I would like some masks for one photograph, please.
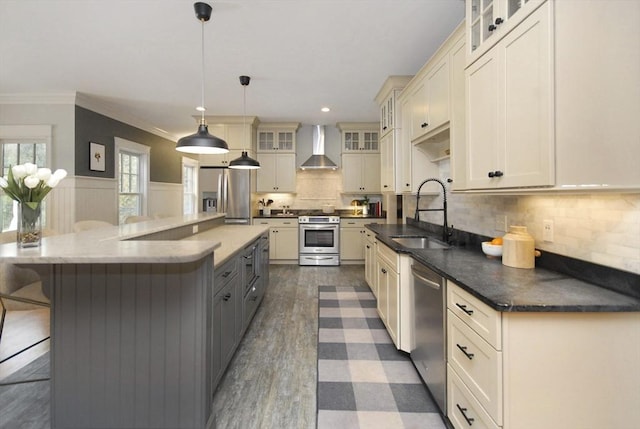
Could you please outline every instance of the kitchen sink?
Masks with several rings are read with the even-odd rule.
[[[412,249],[448,249],[450,246],[445,243],[439,241],[429,237],[391,237],[392,241],[404,247]]]

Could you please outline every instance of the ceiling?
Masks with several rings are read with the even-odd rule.
[[[414,75],[464,17],[464,0],[228,0],[208,2],[213,8],[212,19],[205,24],[205,103],[208,115],[243,115],[243,89],[237,77],[244,74],[253,78],[246,91],[247,115],[259,117],[261,121],[293,121],[305,124],[333,124],[340,122],[378,121],[378,111],[374,98],[388,75]],[[176,138],[195,132],[195,108],[201,100],[201,23],[196,19],[192,0],[0,0],[0,94],[53,94],[79,92],[151,127],[156,127]],[[332,108],[328,114],[319,111],[324,105]]]

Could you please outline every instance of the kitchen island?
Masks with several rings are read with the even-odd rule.
[[[98,229],[79,233],[44,238],[39,248],[19,249],[13,243],[0,246],[2,261],[35,269],[41,276],[44,287],[51,292],[51,428],[204,428],[213,426],[211,406],[216,381],[220,375],[216,368],[216,321],[221,322],[214,313],[215,268],[228,266],[249,245],[264,237],[265,228],[260,226],[225,225],[222,215],[201,214]],[[241,303],[243,292],[239,286],[233,295],[221,296],[231,302]],[[228,350],[234,351],[239,341],[236,334]],[[231,278],[241,269],[236,265],[227,275]],[[254,313],[262,295],[256,295],[252,309]],[[241,324],[235,331],[239,335],[244,331]],[[238,303],[232,310],[243,309]]]
[[[445,319],[441,325],[446,337],[446,413],[455,428],[466,428],[473,422],[481,427],[511,429],[559,428],[567,429],[610,428],[625,429],[635,427],[640,419],[640,365],[640,297],[619,291],[640,291],[639,276],[630,274],[611,278],[607,288],[558,271],[543,268],[521,269],[504,266],[499,259],[488,259],[477,249],[457,247],[427,250],[409,249],[392,240],[400,236],[430,236],[428,232],[413,225],[390,225],[370,224],[366,227],[374,233],[379,243],[414,263],[425,265],[445,278]],[[399,296],[413,296],[413,284],[410,278],[399,284]],[[408,308],[400,306],[398,313],[406,312]],[[400,328],[406,319],[400,318]]]

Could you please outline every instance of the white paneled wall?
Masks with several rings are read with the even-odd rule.
[[[73,231],[73,224],[80,220],[102,220],[117,225],[118,221],[117,206],[117,180],[111,179],[84,177],[66,177],[47,197],[48,228],[52,229],[60,233],[69,233]],[[151,182],[148,188],[148,206],[147,213],[152,216],[160,216],[165,217],[182,215],[182,184]]]
[[[183,188],[182,184],[155,182],[150,182],[148,190],[148,215],[153,216],[169,217],[182,215],[183,207]]]
[[[490,236],[502,236],[501,220],[506,216],[508,225],[525,225],[536,240],[536,247],[543,250],[631,272],[640,274],[640,193],[594,193],[596,194],[503,196],[497,195],[472,195],[448,194],[449,222],[457,229]],[[554,224],[554,242],[542,241],[543,220],[552,220]],[[421,196],[421,207],[439,208],[442,203],[441,196]],[[415,196],[404,197],[404,216],[412,217],[415,210]],[[438,224],[442,223],[441,212],[427,213],[423,212],[420,219]]]
[[[109,179],[77,176],[76,179],[75,197],[75,217],[74,221],[85,220],[99,220],[118,225],[117,196],[117,181],[114,179]]]

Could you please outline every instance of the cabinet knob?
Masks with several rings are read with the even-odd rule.
[[[406,183],[405,186],[409,187],[410,185],[410,183]]]
[[[499,25],[503,23],[504,21],[501,17],[497,17],[495,21],[495,25]]]
[[[423,128],[426,128],[428,125],[429,124],[425,122],[420,125],[422,129]]]
[[[383,185],[384,188],[387,188],[389,186],[387,185]]]
[[[492,171],[488,173],[488,177],[491,178],[497,177],[501,177],[505,174],[501,171],[497,170],[496,171]]]
[[[224,295],[223,299],[224,301],[228,301],[231,297],[231,293],[226,293],[228,294]]]
[[[384,275],[385,274],[387,273],[386,269],[382,268],[381,271]]]
[[[492,24],[491,23],[488,27],[488,31],[491,32],[497,29],[496,25]]]
[[[386,130],[387,128],[387,126],[385,126],[381,129]]]

